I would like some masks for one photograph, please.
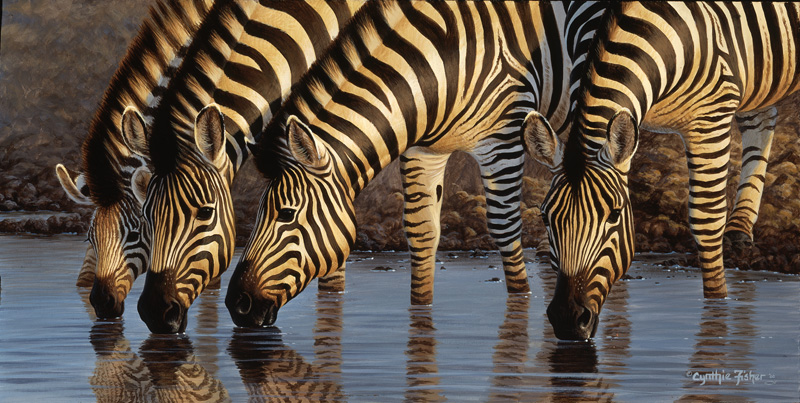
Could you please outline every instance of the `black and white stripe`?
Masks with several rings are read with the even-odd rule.
[[[218,4],[197,33],[181,64],[155,112],[151,132],[129,138],[128,145],[139,154],[150,156],[154,170],[144,205],[144,216],[153,236],[151,265],[139,305],[139,312],[152,332],[178,332],[184,330],[187,310],[211,280],[219,277],[230,262],[235,241],[234,214],[230,188],[235,174],[249,156],[248,144],[252,144],[293,84],[333,39],[362,1],[319,0],[299,1],[241,0]]]
[[[798,40],[800,26],[799,3],[677,2],[627,2],[610,6],[587,57],[587,67],[578,92],[569,139],[563,147],[538,115],[526,121],[526,139],[530,153],[553,169],[555,176],[542,208],[548,225],[554,266],[560,271],[556,295],[548,310],[558,338],[592,338],[597,325],[597,316],[613,283],[627,271],[633,256],[633,220],[628,193],[629,164],[638,144],[638,127],[680,133],[685,144],[689,173],[689,224],[697,244],[706,298],[727,296],[722,255],[723,236],[738,241],[750,241],[758,210],[776,117],[775,103],[800,87]],[[743,135],[743,163],[738,195],[726,229],[727,202],[726,189],[730,148],[730,129],[735,120]]]
[[[123,141],[121,124],[124,112],[130,107],[142,110],[146,119],[150,119],[152,110],[158,103],[199,26],[214,4],[214,0],[159,0],[151,9],[114,75],[95,114],[82,148],[82,173],[74,176],[61,164],[57,165],[56,172],[62,186],[70,198],[78,203],[95,206],[89,233],[92,250],[87,252],[78,282],[82,286],[93,285],[91,302],[100,318],[118,317],[123,313],[124,301],[135,279],[147,269],[149,258],[149,241],[145,234],[141,233],[141,200],[144,196],[142,184],[146,184],[150,174],[146,158],[132,154]]]
[[[563,45],[566,11],[561,3],[517,2],[374,2],[361,9],[321,60],[306,75],[268,127],[259,142],[258,167],[271,181],[262,199],[256,225],[229,286],[226,305],[239,326],[259,326],[274,323],[278,309],[304,289],[315,278],[339,271],[355,240],[354,198],[383,167],[400,157],[406,205],[404,223],[412,255],[412,304],[429,304],[432,300],[435,253],[438,242],[443,170],[447,157],[456,150],[467,151],[478,160],[487,196],[489,229],[502,253],[508,292],[528,292],[527,278],[520,245],[519,195],[524,155],[518,128],[529,110],[538,110],[556,122],[565,120],[568,101],[570,63]]]

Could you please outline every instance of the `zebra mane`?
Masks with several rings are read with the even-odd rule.
[[[164,93],[163,99],[153,114],[153,120],[149,144],[149,154],[154,173],[162,175],[174,171],[182,154],[188,150],[192,150],[194,119],[202,108],[211,102],[209,88],[215,85],[207,78],[207,71],[214,69],[222,69],[229,58],[224,48],[233,49],[240,39],[229,32],[228,28],[234,21],[244,25],[249,18],[234,1],[217,2],[194,36],[191,46],[186,49],[183,62],[177,69],[173,78]]]
[[[292,159],[288,149],[288,141],[285,129],[287,118],[293,114],[298,115],[302,109],[314,115],[324,109],[325,104],[317,99],[317,89],[322,88],[329,89],[338,87],[332,75],[347,79],[356,67],[348,56],[356,52],[359,58],[367,56],[371,50],[365,48],[358,40],[364,31],[379,18],[385,17],[383,10],[386,6],[385,1],[374,0],[361,7],[317,60],[309,68],[300,80],[292,86],[292,91],[266,127],[253,148],[256,166],[265,178],[270,179],[279,177],[286,167],[286,163]]]
[[[573,189],[578,189],[586,168],[586,155],[584,147],[580,121],[583,117],[575,111],[582,110],[586,107],[586,101],[588,94],[588,88],[586,84],[590,82],[595,66],[600,61],[600,53],[609,38],[609,32],[616,23],[621,12],[621,2],[610,2],[597,23],[597,29],[588,49],[585,61],[580,67],[580,71],[573,72],[579,79],[580,87],[575,99],[574,109],[570,111],[572,123],[564,151],[563,167],[567,177],[571,184]]]
[[[99,206],[108,206],[122,199],[129,185],[123,174],[125,168],[136,168],[143,163],[140,158],[133,156],[124,144],[120,130],[122,114],[127,106],[135,106],[147,115],[155,103],[159,102],[163,82],[173,74],[175,60],[181,58],[185,43],[184,37],[190,38],[197,22],[202,20],[208,11],[213,0],[159,0],[149,9],[149,16],[144,21],[111,79],[90,125],[88,134],[82,145],[82,168],[93,202]]]

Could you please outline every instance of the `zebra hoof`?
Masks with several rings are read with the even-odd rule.
[[[723,242],[724,249],[738,255],[753,248],[753,242],[749,234],[737,230],[727,231],[724,235]]]

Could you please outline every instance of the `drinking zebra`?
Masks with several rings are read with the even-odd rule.
[[[561,3],[531,2],[372,2],[360,10],[326,53],[298,84],[259,140],[257,165],[270,181],[262,199],[255,227],[229,285],[226,303],[235,323],[240,326],[262,326],[274,323],[278,309],[304,289],[313,279],[339,270],[356,238],[353,200],[378,172],[399,157],[406,201],[404,222],[412,256],[412,304],[431,303],[434,255],[438,244],[443,172],[446,160],[456,150],[468,151],[478,161],[487,196],[489,229],[502,253],[508,292],[528,292],[527,277],[521,251],[519,198],[524,154],[518,127],[529,110],[537,109],[556,122],[565,121],[568,104],[570,62],[562,45],[566,12]]]
[[[143,209],[145,224],[152,236],[151,265],[138,306],[140,315],[152,332],[163,333],[182,332],[186,327],[186,311],[211,280],[220,276],[230,263],[235,241],[234,214],[230,188],[233,178],[249,155],[248,144],[252,144],[290,89],[338,33],[363,1],[265,1],[240,0],[215,6],[215,19],[208,18],[196,35],[154,115],[151,129],[127,131],[125,141],[132,150],[142,156],[149,155],[153,166],[153,175],[148,187]]]
[[[129,105],[143,109],[148,119],[158,102],[198,27],[213,6],[214,0],[159,0],[153,7],[116,71],[95,114],[82,149],[82,173],[75,175],[62,164],[56,165],[56,174],[68,197],[77,203],[95,206],[88,235],[89,244],[77,285],[82,286],[92,285],[91,302],[99,318],[111,318],[121,316],[124,310],[124,301],[135,279],[147,269],[149,258],[149,240],[147,234],[141,231],[141,205],[150,176],[146,158],[131,153],[122,140],[123,113]]]
[[[639,141],[639,125],[655,130],[680,133],[685,144],[689,174],[689,224],[698,247],[704,294],[708,299],[727,296],[723,264],[723,237],[749,241],[756,220],[777,112],[773,104],[798,89],[798,3],[668,2],[626,2],[609,7],[588,56],[567,142],[563,145],[541,116],[532,112],[523,124],[527,151],[554,171],[552,185],[542,205],[543,217],[548,229],[553,265],[559,274],[556,293],[547,311],[557,337],[564,339],[587,339],[596,333],[599,312],[614,282],[628,270],[634,251],[633,217],[628,194],[628,172]],[[742,132],[743,162],[738,195],[726,229],[726,188],[730,148],[730,130],[734,120]]]

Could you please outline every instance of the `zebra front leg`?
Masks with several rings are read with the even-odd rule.
[[[319,278],[318,281],[318,291],[336,293],[340,293],[345,291],[345,271],[346,263],[343,263],[340,267],[333,272]]]
[[[752,246],[753,227],[757,219],[766,175],[767,163],[769,158],[774,131],[777,119],[777,110],[774,106],[763,110],[736,115],[736,121],[742,135],[742,163],[741,172],[735,204],[726,226],[725,237],[734,250],[742,250]]]
[[[442,186],[446,164],[450,154],[437,154],[420,147],[412,147],[400,156],[400,167],[403,184],[404,200],[404,229],[411,256],[412,275],[411,282],[411,305],[430,305],[433,301],[433,297],[436,251],[439,243],[441,230],[440,220],[443,192]]]
[[[487,223],[489,231],[500,251],[503,263],[506,284],[508,293],[530,293],[521,243],[521,228],[522,224],[520,206],[524,158],[524,151],[521,140],[517,135],[510,139],[500,139],[489,137],[480,142],[471,153],[479,163],[487,202]]]
[[[76,286],[81,287],[92,287],[96,276],[97,259],[93,245],[87,242],[88,246],[86,251],[84,260],[76,282]]]
[[[723,260],[723,235],[725,228],[727,209],[726,189],[730,150],[730,121],[710,133],[706,130],[697,135],[686,136],[687,160],[689,168],[689,225],[697,245],[700,267],[702,271],[704,297],[709,298],[723,298],[727,296],[727,291]],[[713,144],[707,141],[712,138],[716,140]]]

